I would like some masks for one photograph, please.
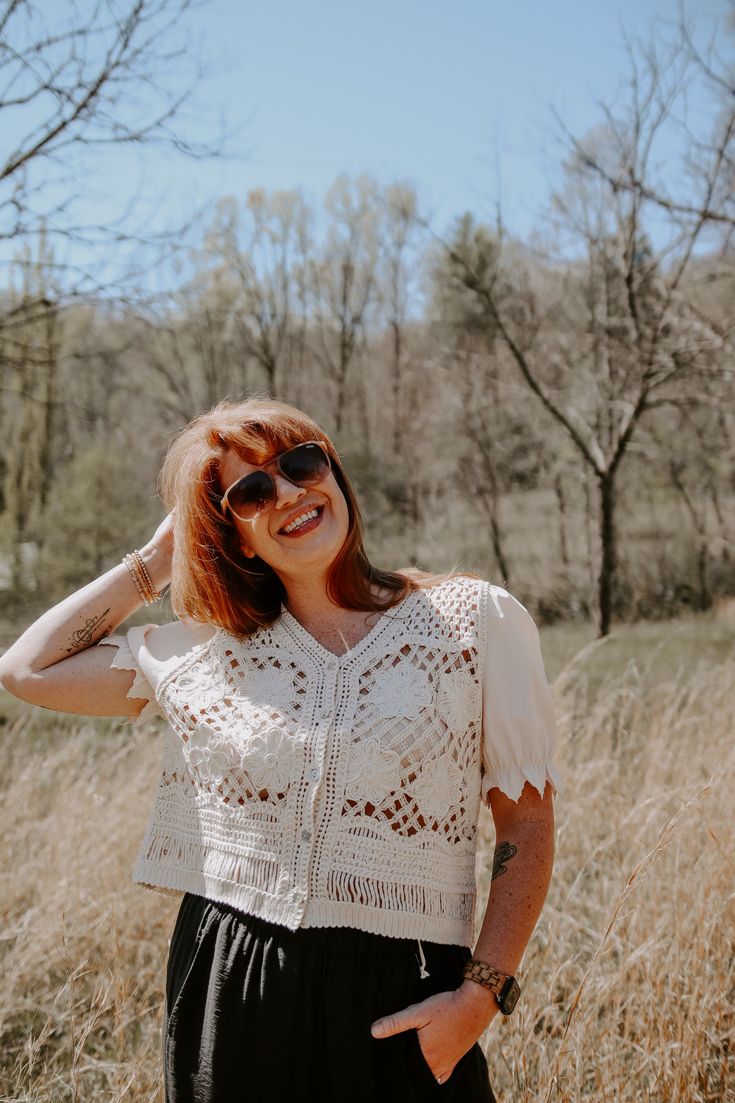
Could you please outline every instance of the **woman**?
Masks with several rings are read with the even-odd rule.
[[[406,1103],[438,1097],[472,1103],[495,1100],[478,1040],[498,1012],[510,1014],[519,993],[515,973],[548,893],[554,853],[555,723],[535,625],[524,607],[504,589],[467,574],[430,575],[376,570],[366,556],[356,498],[330,440],[306,414],[279,402],[252,399],[240,404],[223,403],[194,421],[173,442],[162,471],[163,500],[171,512],[144,548],[43,615],[0,660],[1,681],[16,696],[48,708],[93,715],[162,715],[168,720],[161,781],[133,877],[144,886],[183,896],[169,950],[164,1031],[164,1080],[167,1103],[220,1103],[237,1099],[376,1100],[387,1092]],[[475,857],[480,799],[490,806],[497,834],[492,891],[474,950]],[[137,609],[158,599],[169,581],[176,622],[108,635]]]

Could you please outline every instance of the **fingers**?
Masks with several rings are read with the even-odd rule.
[[[426,1026],[430,1020],[422,1012],[421,1003],[404,1009],[399,1012],[382,1017],[371,1024],[371,1035],[376,1038],[385,1038],[414,1028],[418,1031],[421,1027]],[[439,1085],[445,1083],[449,1078],[454,1070],[456,1063],[448,1064],[444,1061],[445,1067],[440,1072],[436,1072],[425,1051],[419,1036],[419,1045],[422,1051],[427,1066]]]
[[[412,1005],[399,1012],[381,1018],[373,1022],[371,1026],[371,1033],[373,1037],[378,1038],[388,1037],[412,1028],[425,1025],[427,1017],[418,1015],[418,1005]]]
[[[371,1026],[371,1033],[373,1037],[378,1038],[388,1037],[407,1029],[407,1026],[402,1026],[398,1015],[390,1015],[375,1021]]]

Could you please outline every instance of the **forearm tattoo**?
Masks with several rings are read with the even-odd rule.
[[[65,649],[67,655],[89,647],[98,640],[102,638],[109,632],[109,628],[103,628],[101,632],[97,633],[98,628],[110,611],[109,606],[103,613],[88,618],[81,627],[75,630],[70,637],[70,646]]]
[[[507,863],[514,857],[517,852],[517,847],[507,842],[502,842],[497,844],[494,852],[493,869],[491,881],[503,874],[507,871]]]

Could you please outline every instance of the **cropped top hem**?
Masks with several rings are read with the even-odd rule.
[[[169,896],[179,896],[190,892],[292,930],[315,927],[346,927],[389,937],[419,939],[442,944],[473,947],[474,922],[437,917],[429,917],[421,913],[393,912],[383,907],[372,907],[362,904],[309,899],[302,914],[296,914],[288,897],[279,897],[202,872],[171,867],[148,861],[140,861],[136,866],[133,880],[142,886]]]

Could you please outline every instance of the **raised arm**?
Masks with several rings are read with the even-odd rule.
[[[10,693],[33,704],[59,711],[88,715],[133,716],[141,712],[146,703],[144,699],[129,699],[127,693],[134,681],[134,672],[112,669],[110,648],[98,644],[143,604],[128,567],[121,563],[68,597],[38,618],[0,658],[0,682]],[[170,581],[173,540],[172,520],[169,514],[140,552],[156,590],[161,591]]]

